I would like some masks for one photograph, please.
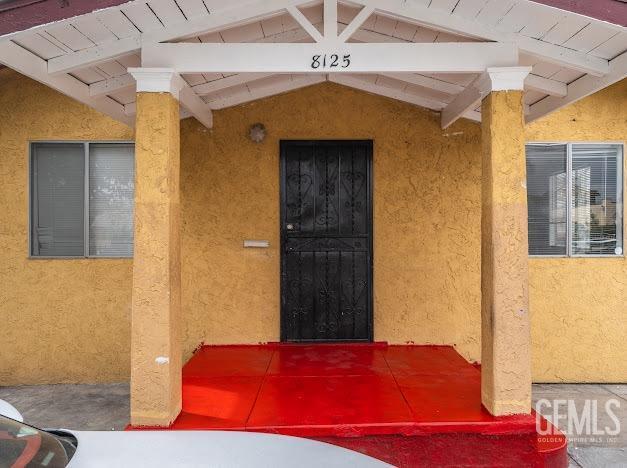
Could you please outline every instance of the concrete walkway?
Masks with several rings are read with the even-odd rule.
[[[575,409],[579,420],[588,410],[593,416],[595,406],[597,418],[592,418],[590,429],[595,430],[594,419],[596,423],[597,433],[570,434],[569,452],[571,468],[627,467],[627,385],[536,384],[533,388],[534,405],[541,401],[540,413],[551,418],[556,406],[561,417],[559,427],[566,431],[568,426],[568,405]],[[11,403],[23,414],[25,421],[35,426],[46,428],[67,428],[81,430],[121,430],[129,423],[129,385],[125,383],[115,384],[81,385],[48,385],[13,387],[0,387],[0,398]],[[613,429],[617,425],[605,409],[607,404],[621,426],[621,431],[615,435],[600,434],[606,427]]]
[[[627,467],[627,385],[577,384],[534,384],[533,389],[534,407],[544,416],[553,419],[556,406],[558,415],[562,417],[557,425],[569,438],[570,467],[594,468]],[[577,434],[575,417],[582,421],[586,415],[590,415],[590,424]],[[609,433],[616,428],[617,419],[621,429],[615,436]],[[606,406],[610,407],[611,415],[606,411]],[[571,418],[569,431],[569,412]],[[543,404],[538,405],[541,399]],[[567,410],[570,404],[571,410]]]
[[[71,384],[47,385],[12,387],[0,387],[0,398],[12,404],[22,413],[25,422],[34,426],[42,428],[62,428],[80,430],[123,430],[129,422],[129,383],[116,383],[114,384],[77,385]]]

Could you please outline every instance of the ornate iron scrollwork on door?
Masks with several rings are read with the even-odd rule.
[[[282,339],[291,341],[314,340],[370,340],[372,335],[371,310],[371,247],[372,243],[370,173],[372,142],[325,142],[282,142]]]

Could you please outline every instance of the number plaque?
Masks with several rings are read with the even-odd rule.
[[[339,54],[317,54],[312,56],[311,63],[310,65],[312,69],[325,69],[342,68],[346,68],[350,67],[351,62],[350,58],[350,54],[340,56]]]

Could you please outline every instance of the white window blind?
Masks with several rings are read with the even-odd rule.
[[[31,168],[32,206],[32,227],[33,255],[46,256],[82,256],[84,252],[84,169],[85,169],[83,144],[38,144],[33,148]]]
[[[133,146],[129,144],[89,144],[89,253],[93,256],[132,256],[133,250],[133,223],[134,169]]]
[[[52,143],[32,143],[31,148],[31,255],[49,257],[79,257],[92,256],[123,257],[132,256],[133,248],[134,168],[134,148],[132,144],[120,143]]]
[[[605,144],[533,144],[527,145],[527,190],[528,200],[529,254],[536,255],[610,256],[623,254],[623,205],[622,201],[623,185],[623,157],[621,145]]]
[[[603,145],[579,144],[572,146],[572,171],[573,175],[572,194],[572,221],[571,225],[572,239],[572,253],[579,255],[589,254],[598,255],[609,255],[622,254],[622,168],[621,147],[617,145]]]
[[[527,149],[527,186],[528,210],[529,254],[534,255],[565,255],[567,244],[567,150],[566,145],[529,145]]]

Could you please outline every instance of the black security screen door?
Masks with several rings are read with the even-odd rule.
[[[372,141],[281,141],[281,335],[283,341],[322,341],[351,340],[368,341],[372,339],[372,219],[371,174]]]

